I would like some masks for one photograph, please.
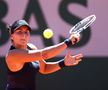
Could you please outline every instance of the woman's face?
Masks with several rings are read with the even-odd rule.
[[[23,46],[27,45],[28,42],[30,37],[30,32],[28,27],[26,26],[22,26],[16,30],[12,35],[11,33],[11,38],[14,44],[23,45]]]

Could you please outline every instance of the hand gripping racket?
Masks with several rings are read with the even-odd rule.
[[[78,34],[77,33],[79,34],[88,27],[96,20],[96,16],[95,15],[91,15],[85,18],[79,22],[74,26],[71,28],[69,32],[70,34],[74,33]]]

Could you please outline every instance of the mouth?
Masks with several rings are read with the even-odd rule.
[[[25,39],[21,39],[21,42],[26,42],[26,40]]]

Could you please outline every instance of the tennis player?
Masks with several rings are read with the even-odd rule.
[[[56,56],[65,49],[69,46],[75,44],[75,41],[79,42],[80,38],[80,35],[78,34],[71,34],[70,37],[63,42],[60,43],[56,45],[51,46],[41,49],[37,49],[36,46],[30,43],[29,43],[31,28],[28,23],[24,20],[17,20],[11,26],[10,25],[8,29],[10,33],[11,43],[10,49],[7,55],[6,56],[6,61],[8,72],[8,80],[6,90],[36,90],[36,83],[35,78],[37,74],[37,72],[39,72],[43,74],[47,74],[55,72],[66,66],[73,66],[78,64],[83,56],[82,54],[74,55],[76,56],[71,56],[71,54],[69,50],[66,55],[63,59],[62,59],[55,62],[46,62],[45,60],[52,58]]]

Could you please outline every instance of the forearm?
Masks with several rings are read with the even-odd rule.
[[[61,42],[63,43],[60,43],[56,45],[50,46],[46,48],[39,50],[24,50],[16,49],[9,52],[7,59],[10,60],[14,60],[12,61],[19,59],[21,59],[17,61],[20,62],[24,62],[22,63],[26,62],[30,62],[38,60],[44,60],[42,59],[46,60],[51,58],[55,56],[65,49],[67,46],[65,43],[66,42]]]
[[[63,59],[61,60],[60,60],[56,62],[50,62],[40,61],[40,73],[45,74],[49,74],[57,71],[61,69],[62,67],[61,68],[60,63],[63,62],[61,61],[65,59]]]
[[[42,49],[42,55],[43,59],[49,59],[55,56],[68,47],[73,45],[81,39],[77,37],[79,37],[79,36],[75,34],[76,35],[71,35],[69,39],[67,39],[63,42],[56,45],[52,46]]]
[[[52,46],[50,46],[46,48],[42,49],[42,55],[43,59],[46,59],[44,60],[49,59],[57,55],[62,51],[67,48],[67,46],[63,41],[62,43]]]

